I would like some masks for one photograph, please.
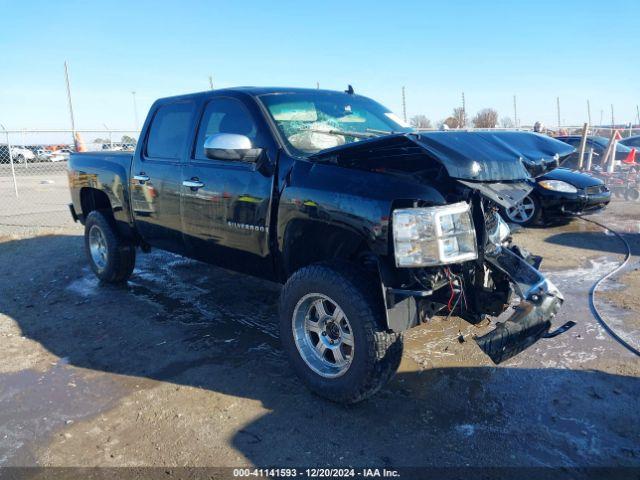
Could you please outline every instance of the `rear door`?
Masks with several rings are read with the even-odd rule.
[[[187,156],[189,135],[191,131],[196,109],[195,103],[190,100],[161,104],[153,114],[143,146],[136,153],[131,173],[131,204],[137,229],[145,241],[153,246],[178,253],[184,253],[185,247],[181,231],[180,200],[182,185],[182,168]]]
[[[269,240],[270,211],[273,176],[270,172],[257,170],[254,163],[229,160],[213,160],[206,157],[203,147],[206,137],[215,133],[231,133],[244,135],[250,138],[253,148],[263,148],[266,155],[275,160],[276,150],[265,122],[255,105],[231,96],[218,96],[209,99],[203,106],[198,128],[191,154],[183,170],[182,213],[185,241],[189,256],[238,271],[269,277],[273,274],[273,266],[270,255]]]

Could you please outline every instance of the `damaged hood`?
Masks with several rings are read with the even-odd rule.
[[[529,132],[504,131],[494,132],[443,131],[435,132],[392,134],[351,143],[320,151],[309,158],[313,160],[329,161],[345,166],[376,169],[383,168],[414,171],[428,168],[428,162],[439,162],[446,170],[449,176],[456,179],[477,182],[522,181],[556,167],[561,159],[575,151],[570,145],[547,136]]]

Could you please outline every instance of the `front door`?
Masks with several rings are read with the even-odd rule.
[[[191,155],[183,170],[182,205],[182,215],[185,241],[189,256],[235,270],[267,277],[273,275],[273,266],[269,246],[269,231],[271,196],[273,185],[273,176],[267,172],[257,170],[255,164],[230,160],[213,160],[206,157],[203,147],[206,137],[215,133],[231,133],[245,135],[250,139],[254,148],[264,148],[266,156],[273,152],[263,119],[240,99],[222,96],[211,99],[204,107]]]

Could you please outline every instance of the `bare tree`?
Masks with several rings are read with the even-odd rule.
[[[513,128],[515,127],[515,123],[514,122],[510,117],[506,116],[500,120],[500,123],[503,128]]]
[[[426,116],[422,114],[420,114],[413,116],[410,120],[410,124],[415,128],[423,129],[427,129],[432,128],[432,122]]]
[[[450,116],[440,122],[440,126],[442,125],[446,125],[449,129],[454,129],[459,127],[459,123],[457,119],[455,117],[451,116]]]
[[[462,107],[458,107],[453,109],[452,117],[456,119],[458,127],[453,127],[456,128],[463,128],[467,126],[468,122],[468,118],[466,114],[466,112]]]
[[[478,112],[472,121],[475,128],[494,128],[498,123],[498,112],[491,108],[485,108]]]

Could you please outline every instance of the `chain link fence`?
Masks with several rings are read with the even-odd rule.
[[[58,130],[43,131],[39,130],[4,131],[0,130],[0,237],[9,236],[33,236],[53,231],[68,230],[76,230],[80,227],[72,221],[68,206],[70,202],[67,173],[67,163],[70,153],[77,149],[72,131]],[[78,131],[75,136],[86,151],[123,150],[134,152],[139,132],[123,130],[106,130],[104,131]]]
[[[9,236],[29,236],[62,230],[77,231],[80,227],[72,221],[68,208],[70,201],[67,174],[67,161],[71,152],[76,150],[73,133],[69,130],[24,130],[14,131],[0,130],[0,237]],[[134,151],[137,143],[139,132],[127,130],[108,130],[96,131],[82,130],[75,133],[80,143],[85,151],[101,151],[105,150]],[[589,134],[610,137],[612,129],[604,127],[591,127]],[[562,127],[562,134],[580,134],[582,126],[569,127]],[[620,133],[624,136],[640,134],[640,129],[619,128]],[[634,189],[640,188],[640,180],[634,180]]]

